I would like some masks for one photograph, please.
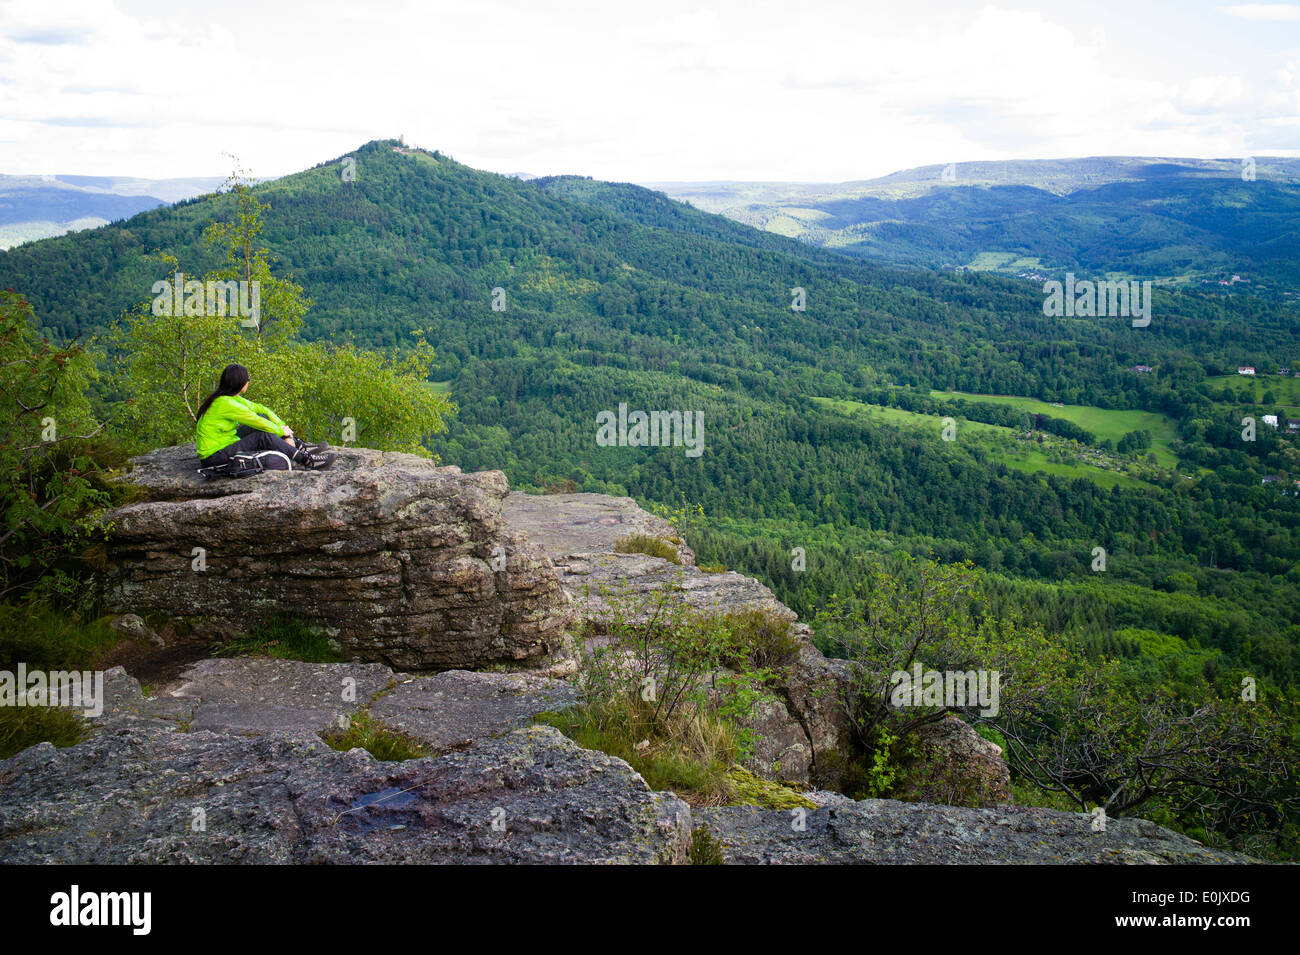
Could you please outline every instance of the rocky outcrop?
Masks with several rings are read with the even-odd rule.
[[[612,601],[617,603],[629,621],[638,620],[638,608],[649,604],[644,599],[668,589],[692,612],[719,614],[757,609],[790,622],[797,616],[777,600],[770,590],[756,580],[734,572],[708,573],[695,566],[694,552],[682,541],[671,524],[642,510],[631,498],[615,498],[594,494],[529,495],[513,492],[507,496],[503,511],[509,524],[546,551],[583,620],[598,625],[610,619]],[[620,542],[636,536],[654,537],[669,543],[679,556],[679,563],[640,553],[618,553],[615,549]]]
[[[678,535],[670,522],[646,512],[631,498],[589,493],[538,495],[511,492],[503,503],[508,523],[533,539],[544,543],[552,558],[595,553],[613,553],[617,542],[639,535],[655,537],[671,542],[685,565],[695,565],[694,553]]]
[[[543,658],[560,648],[571,615],[564,589],[546,556],[504,521],[501,504],[508,491],[504,475],[495,471],[467,474],[411,455],[345,448],[328,471],[268,472],[248,478],[204,481],[197,475],[193,445],[162,449],[133,460],[125,479],[144,499],[110,511],[108,605],[135,614],[153,612],[246,629],[264,615],[288,611],[321,625],[347,656],[408,669],[452,669]]]
[[[846,679],[845,663],[824,658],[812,643],[811,631],[762,584],[739,573],[703,571],[671,524],[642,510],[632,499],[590,494],[535,496],[509,492],[499,471],[469,475],[408,455],[344,448],[331,471],[270,473],[239,480],[202,481],[195,473],[192,447],[162,449],[134,460],[127,479],[145,499],[110,512],[110,602],[143,628],[138,612],[181,614],[227,631],[287,608],[323,626],[346,656],[363,661],[412,670],[469,669],[504,662],[538,664],[564,646],[566,628],[577,620],[600,632],[616,610],[634,621],[663,593],[690,613],[717,614],[757,611],[790,624],[798,651],[778,675],[773,697],[757,706],[746,721],[756,740],[747,768],[767,778],[806,784],[818,778],[818,755],[848,750],[851,737],[841,698]],[[980,803],[1004,799],[1006,787],[983,784],[1002,762],[955,730],[935,735],[929,749],[949,781],[963,784],[967,759],[979,754]],[[198,726],[276,725],[276,703],[255,704],[245,686],[220,699],[210,688]],[[679,562],[641,553],[619,553],[618,544],[636,536],[669,541]],[[300,705],[294,719],[318,720]]]
[[[695,826],[707,827],[713,840],[721,843],[724,862],[734,864],[1239,864],[1257,861],[1241,855],[1212,849],[1145,820],[1110,819],[1103,830],[1094,830],[1091,815],[1025,807],[967,808],[873,799],[856,802],[834,794],[816,793],[813,800],[825,805],[811,810],[765,810],[741,806],[695,809]]]
[[[616,613],[629,623],[643,622],[653,613],[656,599],[664,593],[689,613],[712,614],[758,611],[790,624],[799,649],[774,698],[758,706],[745,722],[757,735],[755,751],[745,767],[765,778],[808,783],[818,748],[829,749],[842,745],[847,724],[838,703],[835,684],[826,678],[838,671],[835,664],[825,660],[811,643],[811,631],[760,582],[735,572],[708,573],[696,566],[693,552],[683,544],[670,523],[644,512],[632,499],[589,494],[533,496],[516,493],[508,495],[504,508],[507,521],[543,549],[554,565],[581,621],[600,633]],[[640,553],[617,553],[615,546],[633,536],[655,537],[674,545],[681,563]]]
[[[850,722],[842,701],[849,674],[847,661],[825,658],[813,644],[811,630],[805,624],[794,624],[793,630],[798,641],[797,654],[781,675],[781,686],[791,711],[806,734],[814,754],[846,749],[850,744]]]
[[[757,737],[748,768],[766,778],[809,784],[851,744],[850,726],[842,704],[849,666],[818,653],[810,630],[763,585],[736,573],[705,573],[671,527],[625,499],[582,494],[539,497],[509,494],[499,472],[468,475],[406,455],[345,449],[333,471],[264,475],[240,481],[197,482],[191,448],[172,448],[136,460],[129,477],[143,499],[110,513],[110,584],[120,632],[146,643],[159,638],[137,614],[143,611],[210,621],[254,619],[262,611],[291,610],[319,623],[355,662],[319,664],[257,658],[202,660],[151,698],[120,668],[107,673],[105,707],[88,740],[63,750],[41,743],[0,764],[0,862],[545,863],[679,863],[687,861],[694,833],[705,829],[730,863],[1189,863],[1254,861],[1212,850],[1146,822],[1115,819],[1096,832],[1092,816],[1006,806],[974,810],[932,803],[1000,803],[1009,797],[1009,778],[1000,751],[956,718],[924,728],[918,760],[903,769],[917,803],[851,799],[833,792],[808,791],[798,799],[813,808],[789,811],[737,807],[691,808],[671,793],[655,792],[622,760],[584,749],[534,718],[578,699],[576,683],[514,665],[545,663],[575,623],[598,641],[616,604],[624,610],[660,595],[695,613],[758,612],[788,625],[791,640],[769,646],[779,676],[747,720]],[[427,755],[382,763],[360,748],[340,753],[323,741],[354,725],[401,734]],[[680,561],[615,550],[619,541],[638,535],[673,541]]]
[[[569,706],[578,696],[572,683],[525,673],[450,671],[424,676],[395,672],[380,664],[321,664],[261,658],[203,660],[188,669],[169,698],[190,704],[182,716],[188,729],[249,735],[277,732],[314,736],[347,725],[348,719],[364,710],[387,727],[412,738],[436,753],[529,726],[537,713]],[[111,702],[103,720],[112,721],[122,714],[135,715],[131,701],[140,694],[125,687],[120,702]],[[110,689],[127,676],[119,671]]]
[[[694,834],[704,828],[732,864],[1083,863],[1241,863],[1255,860],[1213,850],[1142,820],[1111,820],[1098,832],[1090,815],[1021,808],[971,809],[879,800],[854,801],[832,792],[809,792],[807,810],[767,810],[744,807],[691,808],[671,793],[654,792],[624,761],[584,749],[549,727],[529,725],[532,712],[566,705],[572,691],[565,683],[526,674],[447,672],[425,677],[394,673],[381,666],[242,659],[207,661],[191,669],[170,696],[150,698],[119,668],[106,674],[106,705],[90,739],[64,750],[41,743],[0,764],[0,864],[90,863],[454,863],[686,863]],[[338,752],[321,742],[319,731],[363,710],[423,741],[433,755],[396,762],[378,762],[362,749]]]
[[[1012,798],[1010,773],[1000,747],[979,735],[970,725],[950,713],[946,718],[921,727],[916,731],[917,755],[903,762],[902,769],[907,783],[895,794],[905,800],[942,804],[992,806],[1010,802]]]
[[[522,730],[437,757],[383,763],[359,749],[340,754],[318,740],[282,734],[247,737],[209,732],[152,731],[135,722],[66,750],[42,743],[0,764],[0,784],[6,796],[0,811],[0,859],[7,864],[218,863],[500,863],[671,863],[683,861],[689,846],[690,809],[670,793],[655,793],[624,762],[582,748],[547,726]]]
[[[600,632],[617,612],[626,622],[642,622],[655,612],[656,598],[663,593],[694,614],[722,614],[756,611],[789,624],[796,651],[775,675],[772,698],[756,706],[743,723],[756,734],[755,748],[744,767],[765,778],[803,784],[837,782],[839,768],[818,767],[818,755],[834,767],[853,748],[850,726],[842,701],[850,682],[848,662],[825,658],[812,642],[812,630],[758,581],[735,572],[707,573],[695,565],[694,554],[682,544],[671,524],[641,510],[632,499],[589,494],[533,496],[516,493],[507,495],[504,510],[508,522],[542,547],[556,568],[581,620]],[[921,729],[918,740],[922,754],[909,767],[910,797],[943,803],[993,805],[1010,799],[1009,772],[999,748],[955,717]],[[680,552],[680,564],[644,553],[616,553],[616,544],[634,536],[655,537],[670,543]]]
[[[193,668],[171,696],[148,699],[120,668],[106,674],[106,706],[92,739],[65,750],[42,743],[0,764],[0,862],[9,863],[647,863],[684,861],[690,839],[690,809],[671,793],[655,793],[624,761],[583,749],[551,728],[530,726],[532,713],[565,705],[573,696],[569,685],[528,675],[450,672],[421,677],[393,673],[382,666],[245,659],[207,661]],[[336,753],[318,735],[362,710],[425,743],[433,756],[399,762],[378,762],[362,749]]]
[[[814,754],[808,735],[799,719],[792,714],[783,695],[774,695],[755,704],[748,715],[736,721],[755,733],[753,752],[741,765],[761,778],[796,784],[807,784],[813,776]]]

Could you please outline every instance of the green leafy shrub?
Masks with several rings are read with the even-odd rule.
[[[705,514],[702,504],[688,502],[681,496],[677,505],[672,507],[659,503],[650,503],[650,509],[652,513],[671,524],[680,543],[693,538],[694,533],[704,524]]]
[[[92,359],[79,345],[59,347],[36,333],[37,321],[31,305],[18,293],[3,290],[0,294],[0,470],[0,599],[37,596],[64,599],[78,597],[77,568],[69,566],[72,557],[93,533],[92,515],[110,500],[94,451],[102,425],[95,421],[85,391],[97,375]]]
[[[908,765],[913,765],[920,751],[913,738],[901,739],[882,727],[869,747],[854,747],[846,751],[834,750],[818,753],[816,763],[816,781],[819,786],[843,793],[853,799],[890,798],[918,800],[915,795],[909,796],[901,782],[906,778]]]
[[[788,666],[798,653],[799,643],[792,631],[790,622],[759,609],[740,610],[710,618],[711,624],[725,628],[733,634],[733,643],[741,650],[741,654],[727,662],[734,668],[743,667],[745,658],[755,668],[776,671]]]
[[[886,561],[872,560],[859,591],[851,598],[835,598],[817,620],[822,637],[840,646],[851,665],[849,683],[842,701],[851,721],[855,747],[867,773],[863,784],[868,791],[883,792],[896,783],[890,768],[896,760],[887,755],[900,746],[912,747],[916,731],[955,712],[975,720],[997,720],[1061,692],[1066,679],[1065,650],[1050,644],[1039,626],[1024,626],[1013,613],[998,622],[981,611],[981,580],[969,564],[945,565],[900,554]],[[976,701],[894,705],[895,673],[907,673],[917,664],[927,671],[996,673],[999,695],[997,712],[986,716]]]

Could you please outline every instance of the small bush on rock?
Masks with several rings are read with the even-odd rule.
[[[707,825],[700,825],[694,829],[692,843],[689,855],[690,865],[721,865],[725,863],[722,851],[724,845],[715,838]]]
[[[745,617],[706,617],[690,613],[669,589],[644,597],[611,599],[612,616],[605,636],[594,639],[583,653],[578,677],[584,695],[577,706],[538,718],[584,745],[625,759],[656,789],[671,789],[697,805],[735,802],[736,781],[729,772],[753,750],[755,740],[742,723],[752,706],[764,699],[763,684],[767,673],[750,668]]]

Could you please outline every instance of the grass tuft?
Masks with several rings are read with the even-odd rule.
[[[322,632],[293,615],[279,615],[257,626],[250,634],[227,641],[213,650],[213,656],[260,656],[317,663],[342,662],[342,658]]]
[[[614,550],[618,553],[639,553],[664,559],[674,564],[681,565],[681,558],[677,548],[664,539],[650,535],[633,535],[616,542]]]
[[[584,703],[561,711],[538,714],[536,721],[556,728],[585,748],[600,751],[625,760],[656,790],[671,790],[695,805],[722,805],[731,799],[732,784],[728,774],[738,752],[733,729],[723,720],[699,706],[682,706],[669,717],[655,716],[655,706],[632,693],[612,698]]]
[[[81,741],[86,736],[86,726],[79,714],[72,710],[56,707],[32,706],[16,707],[0,707],[0,760],[7,759],[40,742],[47,741],[58,747],[70,747]]]
[[[364,749],[379,761],[399,761],[420,758],[428,755],[428,750],[422,743],[407,735],[386,726],[363,711],[352,716],[346,729],[337,729],[319,734],[325,743],[337,751],[344,752],[357,748]]]
[[[0,669],[14,670],[18,662],[24,662],[29,669],[78,669],[93,668],[94,662],[120,641],[121,637],[110,628],[107,618],[85,620],[74,614],[62,613],[40,605],[24,604],[0,604]]]
[[[723,853],[723,844],[713,836],[712,832],[707,825],[700,825],[693,830],[689,859],[690,865],[720,865],[725,864]]]

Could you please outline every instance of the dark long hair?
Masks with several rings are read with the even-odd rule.
[[[201,403],[195,419],[202,417],[216,398],[222,396],[233,396],[238,394],[250,379],[250,374],[247,368],[238,364],[230,364],[223,370],[217,389],[213,392]]]

